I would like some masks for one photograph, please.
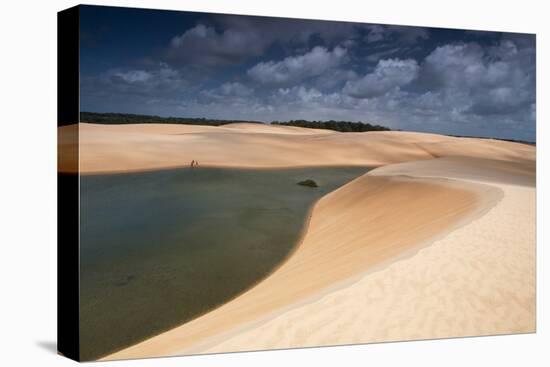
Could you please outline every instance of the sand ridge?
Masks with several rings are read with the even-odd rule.
[[[393,131],[386,132],[342,133],[333,131],[255,124],[231,124],[217,127],[213,126],[154,124],[104,125],[83,123],[60,127],[60,135],[70,135],[63,132],[78,129],[80,174],[129,172],[182,167],[189,167],[191,160],[198,160],[203,167],[280,168],[303,166],[378,166],[402,162],[453,156],[462,157],[479,157],[504,160],[534,160],[536,150],[530,145],[485,139],[457,138],[442,135]],[[71,156],[70,152],[74,151],[77,141],[64,141],[60,140],[60,157]],[[63,172],[76,172],[75,165],[60,159],[59,170]]]
[[[486,174],[468,171],[469,162],[444,163],[454,165],[455,175],[470,182],[485,182],[503,192],[501,200],[484,215],[438,239],[432,244],[421,249],[416,255],[395,261],[379,271],[368,273],[340,288],[255,325],[215,339],[195,351],[202,353],[268,349],[379,342],[518,333],[533,333],[536,329],[536,287],[535,204],[534,171],[529,184],[522,176],[517,182],[497,183],[494,178],[502,173],[492,169],[490,162],[485,161]],[[433,167],[412,163],[421,174],[434,176],[436,167],[443,162],[434,162]],[[400,169],[387,166],[387,170],[402,171],[412,169],[404,163]],[[383,169],[373,174],[384,174]]]

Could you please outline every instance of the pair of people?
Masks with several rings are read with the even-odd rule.
[[[199,164],[198,161],[192,160],[191,164],[191,168],[198,167]]]

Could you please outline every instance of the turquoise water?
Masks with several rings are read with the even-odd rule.
[[[192,319],[230,300],[266,276],[287,257],[299,240],[309,209],[322,196],[366,172],[367,168],[312,168],[263,170],[218,169],[200,168],[125,174],[81,176],[81,246],[80,251],[81,291],[80,295],[81,353],[83,361],[95,359],[141,341]],[[320,185],[317,189],[295,184],[305,179],[313,179]]]

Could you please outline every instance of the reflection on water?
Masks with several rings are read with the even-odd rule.
[[[286,258],[299,239],[309,208],[320,197],[366,172],[367,168],[310,168],[267,170],[214,169],[204,168],[169,170],[154,172],[81,177],[81,351],[83,360],[95,359],[179,325],[222,304],[245,290],[263,278]],[[295,183],[311,178],[319,184],[318,188],[300,186]]]

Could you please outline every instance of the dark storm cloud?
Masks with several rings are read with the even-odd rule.
[[[371,43],[383,41],[387,41],[408,43],[413,43],[419,40],[424,40],[429,38],[429,30],[426,28],[389,25],[367,25],[365,28],[369,31],[368,32],[365,37],[365,41]]]
[[[229,29],[219,32],[215,28],[199,24],[180,35],[175,37],[171,41],[168,53],[168,58],[182,62],[186,62],[209,66],[220,66],[228,64],[237,64],[242,62],[253,56],[259,56],[264,50],[267,44],[266,40],[262,38],[259,34],[237,30]]]
[[[305,44],[313,38],[317,37],[322,40],[329,46],[340,42],[345,39],[357,37],[360,31],[368,28],[365,24],[342,22],[320,22],[315,20],[280,18],[254,17],[231,16],[215,17],[214,22],[223,26],[229,29],[235,29],[245,32],[259,33],[268,43],[279,42],[282,44],[290,44],[294,45]]]
[[[167,57],[174,62],[192,63],[217,67],[225,65],[242,63],[252,58],[260,56],[270,47],[274,45],[284,48],[290,47],[291,50],[302,47],[315,38],[320,42],[329,46],[347,39],[356,37],[359,30],[366,27],[356,24],[338,22],[326,23],[310,20],[231,16],[214,16],[198,21],[196,25],[173,38],[167,51]]]
[[[104,56],[92,60],[93,55],[108,55],[97,41],[89,51],[83,46],[82,106],[85,110],[145,113],[168,115],[271,121],[301,118],[308,119],[340,119],[381,123],[393,128],[465,135],[479,135],[534,140],[536,103],[535,88],[535,38],[531,35],[335,22],[193,13],[180,23],[174,21],[156,24],[158,29],[169,29],[149,48],[134,48],[132,54],[142,54],[138,61],[126,62]],[[113,34],[106,34],[101,39],[112,39]],[[101,71],[97,65],[109,65]]]

